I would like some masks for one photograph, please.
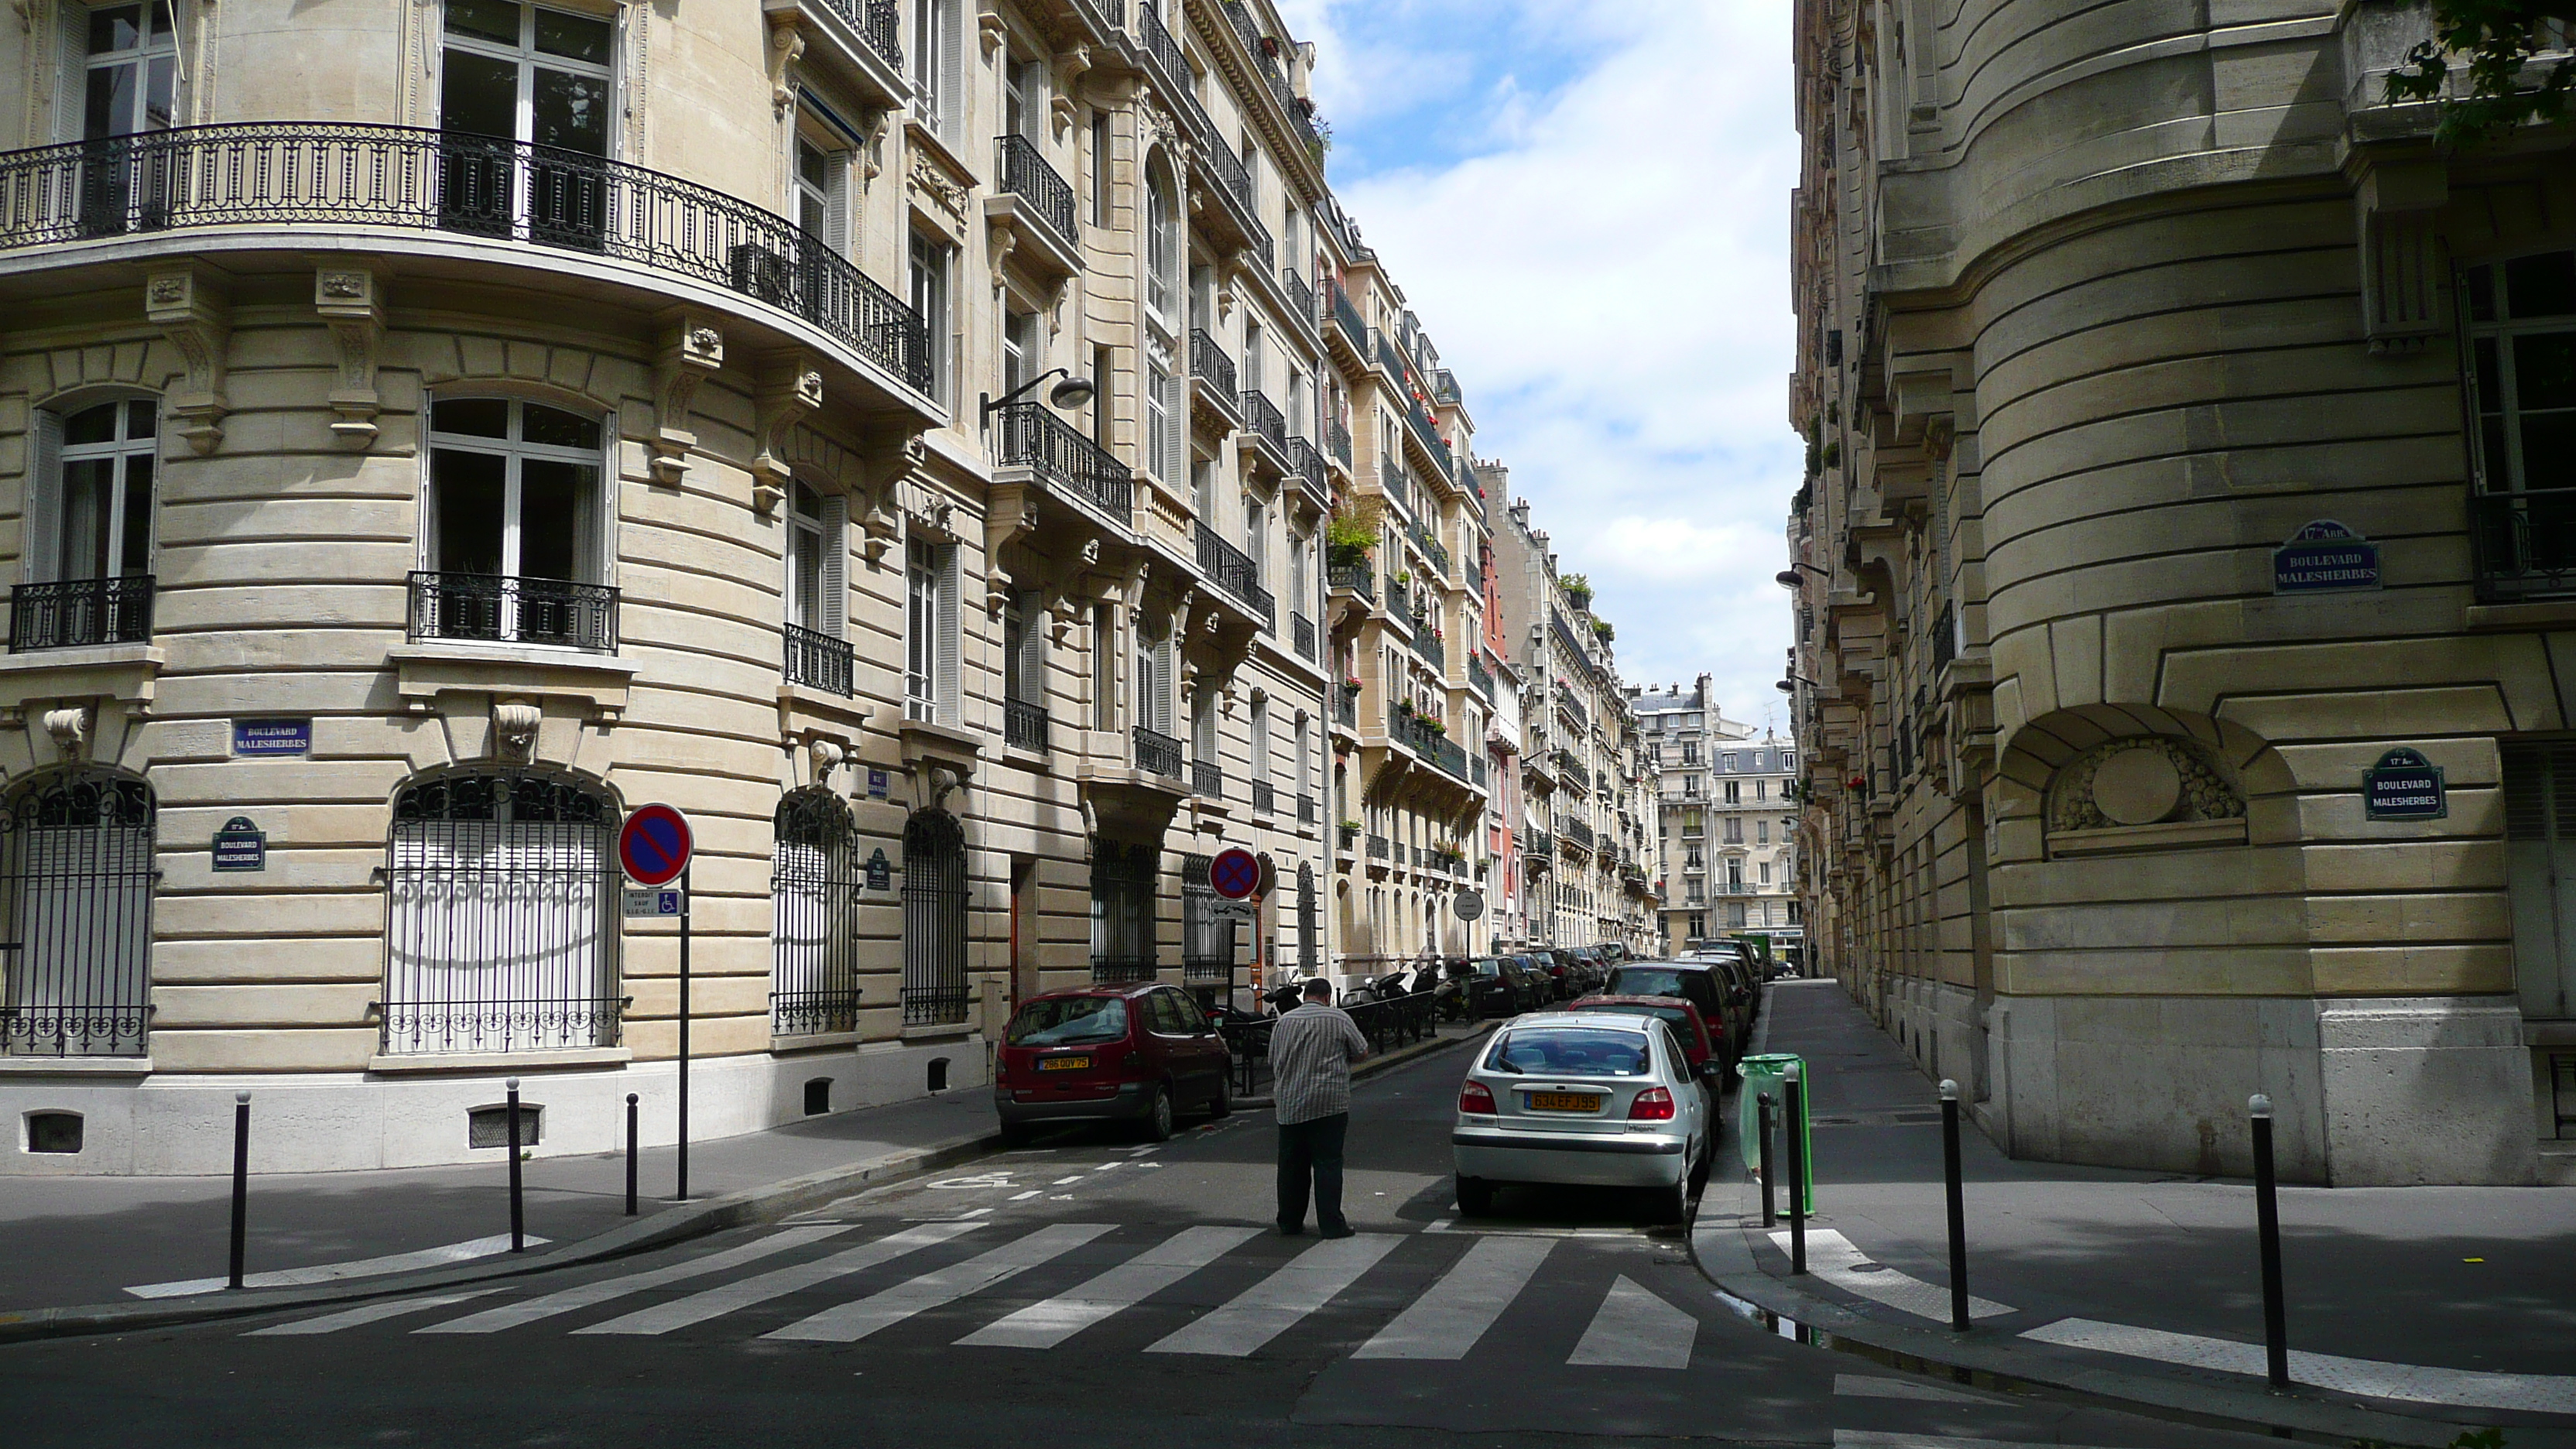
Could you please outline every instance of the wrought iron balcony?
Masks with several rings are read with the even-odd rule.
[[[824,0],[827,5],[846,20],[889,66],[899,72],[903,69],[903,53],[899,41],[900,0]]]
[[[1375,860],[1386,860],[1390,858],[1391,852],[1390,842],[1383,835],[1371,834],[1367,838],[1366,853],[1369,858]]]
[[[1074,190],[1046,160],[1036,144],[1024,136],[1006,135],[997,139],[998,162],[997,169],[1001,189],[1023,198],[1067,243],[1078,242]]]
[[[1316,293],[1292,265],[1282,269],[1280,276],[1281,285],[1288,297],[1291,309],[1310,332],[1321,326]]]
[[[1310,660],[1317,659],[1318,635],[1314,622],[1302,613],[1292,613],[1292,631],[1294,648],[1297,654]]]
[[[1370,331],[1362,315],[1338,280],[1329,283],[1330,304],[1335,321],[1353,350],[1364,359],[1371,354]]]
[[[1077,493],[1122,525],[1133,526],[1133,470],[1077,431],[1038,400],[1026,400],[997,409],[999,463],[1003,466],[1024,466]]]
[[[1382,457],[1380,461],[1379,480],[1382,491],[1403,510],[1409,514],[1411,510],[1410,489],[1407,476],[1402,466],[1393,459]]]
[[[1551,835],[1548,831],[1533,830],[1526,835],[1526,853],[1545,857],[1553,853],[1554,843]]]
[[[1323,457],[1304,437],[1291,437],[1287,446],[1290,472],[1298,477],[1320,507],[1329,509],[1331,500],[1331,489]]]
[[[1257,389],[1246,389],[1240,395],[1240,408],[1247,432],[1271,448],[1283,465],[1287,462],[1289,445],[1286,420],[1279,408]]]
[[[1092,959],[1092,979],[1095,984],[1114,985],[1154,980],[1158,972],[1157,962],[1149,955],[1095,955]]]
[[[971,993],[962,986],[941,986],[931,987],[903,987],[900,993],[905,1025],[931,1025],[966,1021]]]
[[[1337,419],[1328,423],[1326,431],[1327,445],[1332,456],[1339,461],[1347,472],[1354,468],[1353,440],[1347,427]]]
[[[614,652],[618,646],[619,589],[563,580],[415,570],[409,577],[408,637],[412,640],[467,640],[564,646],[591,652]]]
[[[1451,575],[1451,554],[1419,520],[1406,520],[1407,535],[1418,550],[1431,561],[1435,573],[1444,579]]]
[[[1235,364],[1214,338],[1203,329],[1193,328],[1190,335],[1190,369],[1193,378],[1206,383],[1220,396],[1232,402],[1237,392]]]
[[[1413,644],[1415,649],[1437,672],[1445,671],[1445,645],[1431,620],[1418,615],[1413,620]]]
[[[920,391],[932,383],[928,332],[919,314],[820,241],[774,212],[693,182],[585,153],[479,135],[383,125],[297,121],[192,127],[21,150],[0,157],[0,249],[113,238],[148,232],[225,227],[369,226],[458,233],[557,251],[613,258],[735,291],[799,317]]]
[[[1580,817],[1565,816],[1557,818],[1556,832],[1563,839],[1587,852],[1594,850],[1596,838],[1592,827]]]
[[[1004,706],[1005,741],[1006,747],[1044,754],[1050,750],[1051,722],[1049,712],[1040,705],[1016,699],[1005,699]]]
[[[786,683],[816,688],[845,698],[854,695],[854,648],[848,641],[791,624],[784,626],[784,649],[783,672]]]
[[[1494,684],[1491,674],[1484,665],[1480,656],[1470,654],[1467,663],[1467,673],[1470,686],[1490,703],[1494,698]]]
[[[1193,76],[1180,46],[1167,29],[1159,14],[1155,0],[1144,0],[1140,6],[1139,39],[1146,53],[1164,72],[1163,79],[1177,92],[1186,93]]]
[[[11,589],[8,648],[11,653],[148,641],[152,634],[156,585],[154,575],[138,574],[95,579],[22,584]]]
[[[1386,599],[1389,610],[1399,623],[1409,623],[1412,617],[1408,580],[1390,575],[1386,584]]]
[[[1356,728],[1358,691],[1343,685],[1335,685],[1333,689],[1333,712],[1335,720],[1346,727]]]
[[[1347,590],[1374,601],[1375,596],[1373,568],[1363,559],[1359,562],[1328,565],[1328,584],[1331,589]]]
[[[1243,603],[1262,618],[1266,627],[1275,627],[1275,598],[1260,582],[1258,565],[1248,554],[1226,542],[1202,521],[1195,524],[1197,561],[1201,572],[1221,589]]]
[[[1182,777],[1183,749],[1178,740],[1138,725],[1132,731],[1136,768],[1174,780]]]
[[[857,1030],[857,1015],[863,992],[858,986],[811,990],[771,992],[773,1031],[781,1037]]]
[[[1191,764],[1191,781],[1193,793],[1206,798],[1221,800],[1224,796],[1224,775],[1221,766],[1211,761],[1193,760]]]
[[[1250,791],[1252,808],[1256,813],[1269,814],[1276,812],[1276,798],[1275,787],[1268,781],[1256,780],[1251,783]]]
[[[2544,489],[2505,494],[2474,494],[2468,499],[2477,594],[2481,600],[2506,601],[2576,594],[2576,489]]]

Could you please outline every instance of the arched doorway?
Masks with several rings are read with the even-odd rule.
[[[576,779],[516,771],[471,771],[414,782],[396,798],[388,855],[388,965],[382,1009],[383,1050],[389,1054],[524,1051],[615,1045],[623,1008],[609,905],[617,890],[614,844],[619,808],[603,788]]]
[[[857,884],[855,837],[849,809],[840,796],[825,788],[806,788],[784,793],[774,814],[772,1019],[777,1035],[798,1035],[855,1030],[859,994],[855,980],[853,921]]]
[[[963,830],[954,816],[944,810],[916,810],[907,822],[904,841],[904,922],[902,1003],[906,1025],[962,1022],[967,1018],[968,998],[965,965],[968,897]]]
[[[11,793],[0,826],[0,971],[0,1051],[10,1055],[133,1056],[144,1053],[148,1017],[155,818],[154,792],[140,780],[100,771],[76,771],[35,780]]]

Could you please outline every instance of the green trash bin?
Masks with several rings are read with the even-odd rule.
[[[1793,1127],[1799,1136],[1804,1172],[1802,1212],[1814,1213],[1813,1169],[1814,1161],[1806,1093],[1812,1091],[1812,1078],[1802,1058],[1794,1054],[1775,1053],[1746,1056],[1736,1065],[1743,1084],[1739,1092],[1739,1142],[1746,1171],[1758,1170],[1761,1150],[1759,1097],[1766,1092],[1771,1095],[1775,1113],[1785,1116],[1789,1100],[1786,1084],[1790,1069],[1795,1068],[1805,1088],[1800,1097],[1801,1115]],[[1785,1175],[1789,1170],[1784,1146],[1775,1147],[1775,1171]]]

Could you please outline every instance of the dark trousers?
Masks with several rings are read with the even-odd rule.
[[[1305,1221],[1310,1182],[1318,1228],[1329,1233],[1346,1229],[1341,1203],[1344,1148],[1349,1118],[1347,1112],[1295,1124],[1278,1125],[1278,1168],[1279,1224],[1284,1228],[1300,1228]]]

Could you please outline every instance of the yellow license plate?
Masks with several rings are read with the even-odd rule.
[[[1575,1112],[1590,1113],[1599,1111],[1602,1098],[1599,1094],[1563,1092],[1536,1092],[1528,1094],[1529,1108],[1534,1111],[1549,1112]]]
[[[1037,1064],[1040,1071],[1079,1070],[1089,1068],[1092,1064],[1092,1058],[1088,1055],[1043,1059]]]

